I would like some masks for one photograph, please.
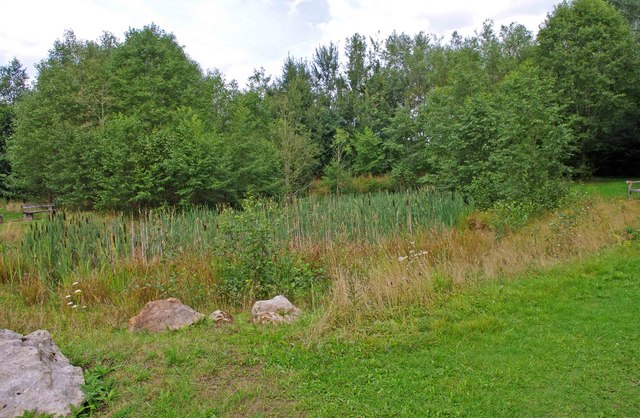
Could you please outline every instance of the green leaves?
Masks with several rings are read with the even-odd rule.
[[[0,108],[0,189],[12,164],[14,173],[7,180],[15,192],[82,208],[133,209],[141,206],[238,204],[247,193],[270,196],[294,195],[305,192],[312,178],[322,175],[332,191],[341,191],[350,175],[392,175],[396,186],[403,188],[436,182],[439,188],[460,190],[475,197],[482,207],[504,199],[555,200],[556,179],[566,177],[568,165],[581,168],[596,166],[601,174],[638,171],[640,119],[640,50],[627,21],[603,0],[577,0],[560,4],[548,18],[540,32],[537,46],[526,27],[514,23],[496,30],[492,21],[486,21],[475,35],[464,39],[455,32],[448,44],[438,35],[394,33],[382,40],[355,34],[346,41],[343,66],[336,43],[318,47],[310,63],[287,56],[280,77],[274,80],[258,69],[246,90],[240,90],[235,82],[227,83],[219,71],[202,72],[173,36],[154,25],[128,30],[122,43],[106,32],[98,41],[80,41],[68,31],[38,66],[39,73],[33,91],[23,95],[15,106]],[[13,62],[4,73],[13,74],[13,84],[0,81],[0,88],[20,86],[21,67]],[[535,191],[519,193],[523,183],[535,183]],[[613,1],[633,18],[633,12],[624,1]],[[7,160],[2,159],[3,137],[7,144]],[[567,163],[568,156],[576,149],[580,154]]]
[[[568,173],[566,162],[571,153],[572,135],[562,117],[553,83],[531,64],[523,64],[500,83],[494,93],[485,93],[469,97],[462,106],[448,105],[443,112],[437,107],[428,112],[432,125],[429,135],[431,139],[427,152],[435,172],[424,180],[434,182],[437,187],[461,190],[473,198],[478,206],[486,208],[498,202],[528,202],[537,207],[552,207],[562,195],[564,188],[562,184]],[[437,104],[440,97],[434,96]]]
[[[97,364],[93,368],[85,370],[85,382],[83,389],[85,396],[85,401],[80,407],[73,409],[72,416],[76,418],[93,417],[113,401],[115,394],[115,381],[112,377],[107,377],[113,370]]]
[[[128,32],[124,43],[115,50],[110,66],[112,74],[110,81],[111,89],[118,100],[114,110],[124,114],[133,115],[152,128],[165,125],[171,122],[171,113],[182,107],[195,107],[197,102],[197,94],[203,78],[198,65],[189,59],[172,34],[168,34],[153,24],[139,30],[133,29]]]
[[[268,137],[268,120],[254,122],[259,106],[242,96],[217,73],[202,74],[197,64],[190,60],[172,34],[167,34],[154,24],[140,29],[129,30],[123,43],[118,43],[112,35],[106,34],[98,42],[79,41],[72,32],[67,32],[63,40],[56,42],[48,58],[41,63],[35,90],[24,97],[16,107],[16,131],[9,143],[9,155],[14,168],[12,179],[15,191],[79,208],[124,209],[170,205],[237,203],[248,190],[258,194],[272,195],[279,192],[279,155]]]
[[[318,286],[319,271],[315,271],[297,255],[291,253],[288,249],[286,243],[278,239],[277,231],[284,223],[285,214],[282,208],[269,201],[263,201],[250,197],[242,201],[242,211],[227,209],[219,215],[217,240],[214,250],[216,257],[215,266],[221,278],[220,289],[232,304],[248,304],[256,299],[272,297],[272,295],[285,293],[290,296],[307,297],[314,285]]]
[[[572,126],[580,141],[581,165],[597,167],[599,173],[610,174],[622,169],[629,169],[637,165],[634,155],[625,155],[619,148],[627,150],[637,148],[637,144],[629,143],[629,136],[635,136],[637,142],[638,106],[640,78],[640,66],[638,45],[634,40],[630,26],[614,8],[602,0],[576,0],[559,4],[541,28],[538,37],[539,44],[537,58],[543,69],[555,76],[566,107],[565,114],[572,116]]]

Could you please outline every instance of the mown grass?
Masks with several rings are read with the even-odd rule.
[[[619,178],[598,178],[585,182],[579,182],[575,184],[573,188],[576,192],[585,194],[591,196],[598,196],[609,199],[614,198],[626,198],[628,197],[626,180],[633,180],[635,179]]]
[[[87,367],[99,364],[114,369],[110,377],[115,380],[114,399],[100,414],[113,417],[228,416],[431,416],[435,415],[510,416],[637,416],[640,412],[640,336],[637,319],[640,314],[640,264],[632,262],[640,257],[640,245],[632,240],[577,263],[468,286],[454,293],[441,292],[429,307],[417,308],[396,317],[363,325],[358,333],[335,331],[318,337],[308,334],[315,315],[308,313],[301,322],[289,327],[255,327],[242,314],[234,325],[221,329],[205,322],[175,333],[159,335],[131,334],[108,319],[108,306],[85,312],[50,312],[48,307],[18,307],[9,295],[2,293],[3,306],[10,305],[15,311],[1,323],[22,333],[32,330],[35,324],[51,329],[57,342],[74,363]]]
[[[637,246],[621,247],[581,264],[491,282],[439,300],[429,309],[415,313],[409,318],[397,318],[371,325],[358,343],[344,342],[327,349],[320,345],[299,357],[298,364],[305,364],[300,381],[304,382],[301,396],[313,414],[329,416],[423,416],[446,415],[499,416],[637,416],[640,412],[640,335],[636,319],[640,313],[640,265],[630,262],[640,255]]]
[[[6,222],[17,220],[22,218],[22,213],[20,209],[20,205],[12,202],[7,202],[0,200],[0,217]]]

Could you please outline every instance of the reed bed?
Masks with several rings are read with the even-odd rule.
[[[92,276],[104,274],[113,277],[133,266],[147,266],[186,257],[212,259],[215,248],[242,237],[228,236],[229,229],[222,226],[234,220],[232,209],[189,208],[148,210],[133,214],[116,214],[105,216],[90,213],[68,214],[32,223],[23,231],[21,239],[0,243],[0,281],[8,282],[40,280],[52,284],[69,281],[73,277]],[[267,211],[276,239],[290,247],[364,241],[373,242],[386,238],[412,233],[420,229],[452,225],[471,209],[460,196],[429,191],[416,191],[399,194],[381,193],[360,196],[318,197],[295,200]]]
[[[421,229],[439,225],[452,227],[458,219],[469,211],[470,207],[459,195],[451,193],[442,193],[426,190],[414,192],[396,193],[381,192],[374,194],[342,196],[323,196],[307,198],[295,201],[285,207],[286,223],[284,233],[285,238],[293,237],[296,242],[361,241],[375,242],[394,236],[413,233]]]

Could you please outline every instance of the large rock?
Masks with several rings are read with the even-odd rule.
[[[297,318],[301,311],[296,307],[285,297],[281,295],[278,295],[271,299],[259,301],[255,302],[252,308],[252,322],[257,323],[289,323]]]
[[[71,405],[80,406],[84,400],[84,394],[80,386],[84,384],[82,368],[72,366],[53,341],[48,331],[38,330],[26,336],[7,330],[0,330],[0,417],[12,417],[21,416],[24,412],[35,410],[39,413],[57,416],[65,416],[71,413]]]
[[[204,315],[183,304],[177,298],[169,298],[165,300],[159,300],[148,302],[138,315],[130,319],[128,323],[128,328],[130,332],[145,330],[152,332],[160,332],[176,330],[190,325],[203,319]]]

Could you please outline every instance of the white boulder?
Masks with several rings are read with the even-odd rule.
[[[80,386],[85,383],[81,367],[74,367],[62,353],[53,341],[49,332],[44,330],[39,330],[25,336],[3,328],[0,332],[0,417],[15,417],[23,415],[27,411],[36,411],[42,414],[49,414],[55,416],[65,416],[71,414],[71,405],[80,406],[84,400],[84,394]]]
[[[278,295],[271,299],[259,301],[255,302],[252,308],[252,322],[257,323],[290,323],[300,315],[301,311],[290,302],[287,298],[282,295]]]

